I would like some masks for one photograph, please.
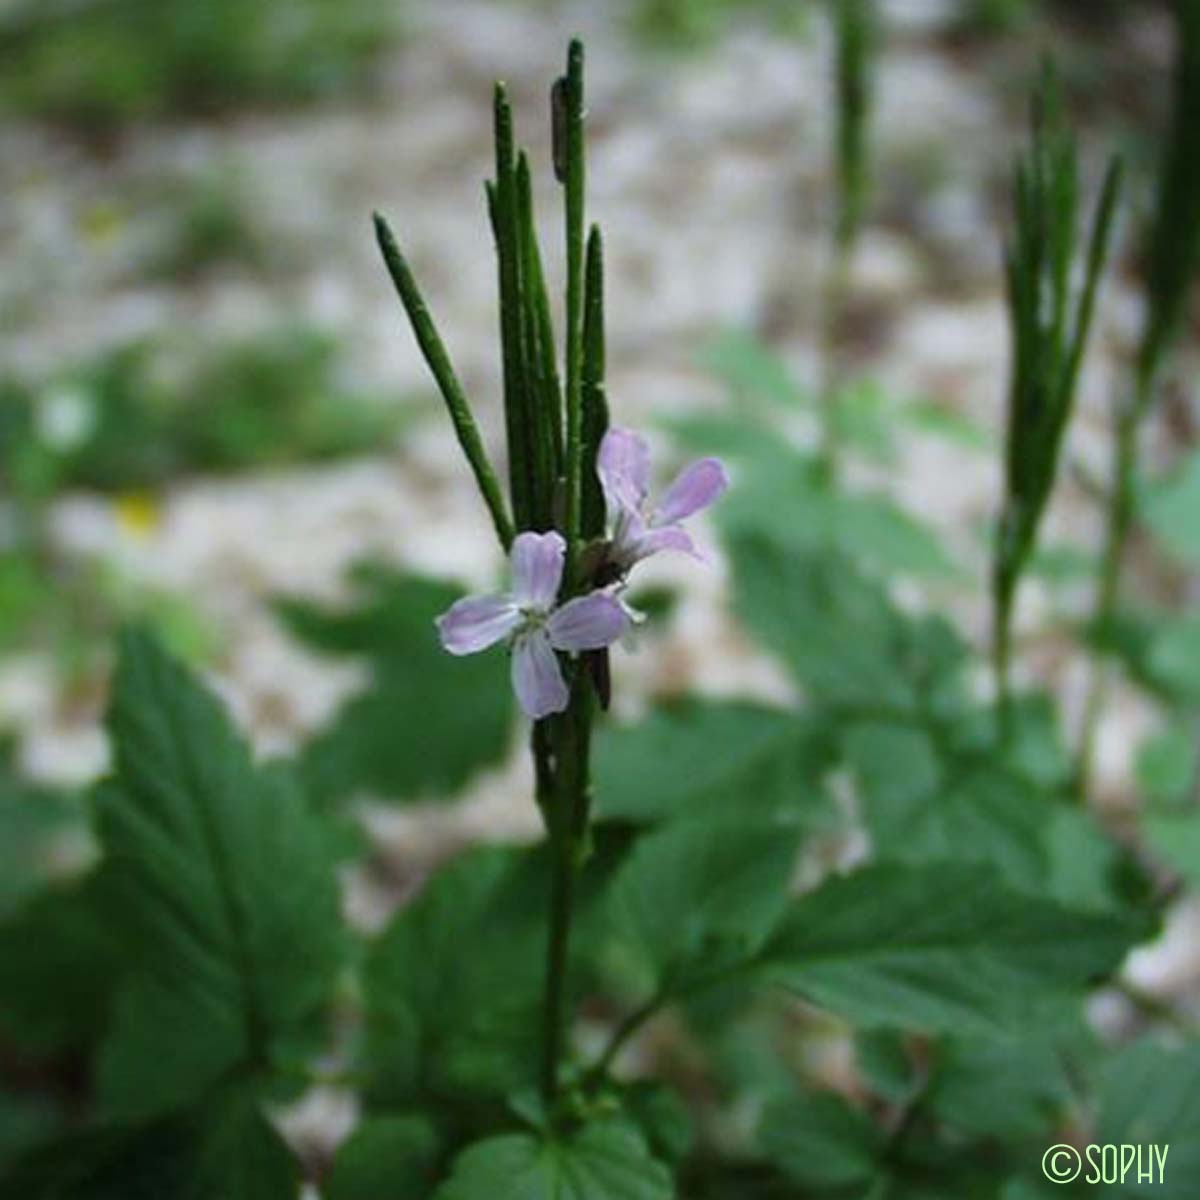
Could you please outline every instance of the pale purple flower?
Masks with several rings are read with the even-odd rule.
[[[523,710],[535,720],[566,709],[570,698],[555,651],[577,652],[604,648],[620,638],[628,619],[619,602],[606,591],[597,591],[555,605],[563,571],[566,543],[557,532],[524,532],[514,540],[510,554],[512,593],[466,597],[458,601],[436,621],[443,647],[454,656],[476,653],[506,639],[512,639],[512,684]]]
[[[608,559],[623,574],[642,559],[663,550],[678,550],[698,556],[694,543],[680,522],[715,502],[729,485],[724,465],[716,458],[699,459],[684,467],[654,507],[648,503],[650,460],[648,443],[638,434],[615,426],[605,433],[597,454],[597,469],[604,494],[611,535]]]

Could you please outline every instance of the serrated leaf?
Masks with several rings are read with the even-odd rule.
[[[1015,886],[1036,886],[1048,867],[1043,833],[1048,809],[1046,798],[1003,771],[986,766],[966,767],[944,763],[930,735],[918,726],[869,721],[852,726],[844,737],[847,759],[859,779],[864,817],[876,859],[914,863],[936,863],[956,860],[990,863]]]
[[[880,1160],[887,1144],[881,1130],[862,1112],[832,1093],[811,1091],[790,1096],[775,1102],[764,1113],[757,1140],[768,1159],[796,1184],[805,1189],[866,1189],[880,1174]]]
[[[1015,1038],[951,1039],[938,1048],[937,1061],[925,1103],[930,1113],[953,1128],[971,1135],[1014,1141],[1044,1137],[1048,1146],[1072,1100],[1071,1080],[1056,1031],[1028,1029]]]
[[[717,975],[752,956],[786,904],[788,883],[795,865],[800,833],[793,827],[731,815],[723,818],[675,823],[640,840],[614,879],[611,902],[614,926],[624,948],[630,951],[654,990],[686,989],[696,978]]]
[[[201,1108],[144,1125],[108,1127],[66,1135],[26,1154],[0,1180],[0,1200],[295,1200],[300,1191],[300,1167],[288,1148],[247,1096],[223,1094]]]
[[[1055,903],[1010,889],[994,872],[977,865],[944,864],[913,867],[881,863],[829,881],[797,902],[761,954],[768,978],[816,1003],[865,1026],[989,1034],[1018,1027],[1048,1002],[1079,991],[1113,971],[1146,928],[1132,918],[1075,913]]]
[[[1169,1147],[1161,1181],[1155,1171],[1152,1180],[1139,1183],[1134,1173],[1124,1183],[1105,1190],[1124,1197],[1161,1197],[1165,1200],[1192,1200],[1200,1173],[1200,1146],[1194,1134],[1200,1126],[1200,1043],[1191,1041],[1174,1048],[1145,1038],[1126,1047],[1112,1059],[1102,1086],[1100,1116],[1094,1140],[1098,1143]]]
[[[530,854],[514,850],[483,848],[464,853],[439,872],[410,905],[400,911],[371,946],[366,963],[367,1057],[372,1074],[371,1095],[395,1104],[418,1100],[428,1088],[437,1094],[507,1094],[535,1079],[539,1056],[541,987],[545,944],[544,916],[546,892],[541,874],[530,870]]]
[[[457,1158],[450,1178],[435,1194],[434,1200],[670,1200],[676,1194],[667,1169],[651,1157],[640,1134],[630,1125],[615,1120],[589,1125],[568,1138],[550,1140],[523,1133],[491,1138],[467,1149]]]
[[[703,818],[732,810],[764,816],[783,815],[813,823],[828,814],[828,800],[819,780],[830,759],[827,733],[817,722],[794,712],[748,702],[689,700],[656,710],[633,726],[601,729],[596,739],[594,774],[597,818],[652,823],[661,820]]]
[[[324,1200],[421,1200],[426,1200],[432,1188],[439,1143],[433,1127],[424,1117],[405,1115],[370,1117],[360,1125],[338,1151],[322,1190]]]
[[[318,824],[281,772],[259,771],[215,698],[152,641],[136,633],[123,637],[109,717],[116,775],[98,794],[99,831],[106,858],[104,872],[111,915],[127,939],[138,966],[118,997],[115,1021],[100,1060],[100,1089],[107,1112],[122,1120],[142,1119],[197,1099],[217,1081],[240,1073],[263,1078],[299,1053],[329,997],[344,951],[337,886]]]
[[[279,612],[294,635],[320,653],[365,657],[372,673],[367,688],[344,705],[327,728],[305,750],[303,768],[311,792],[325,801],[365,790],[382,799],[403,801],[454,796],[478,771],[502,761],[510,746],[513,718],[507,659],[500,650],[457,659],[441,650],[433,621],[462,594],[454,586],[364,563],[355,572],[356,597],[352,608],[334,612],[294,600],[279,604]]]

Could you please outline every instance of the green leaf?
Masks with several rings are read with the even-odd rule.
[[[1160,622],[1152,634],[1146,653],[1145,667],[1153,681],[1180,701],[1189,704],[1200,703],[1200,616],[1187,616]]]
[[[871,835],[875,859],[915,863],[974,861],[992,864],[1015,886],[1037,886],[1047,869],[1044,835],[1047,799],[1012,776],[989,766],[944,765],[930,736],[917,726],[869,721],[849,727],[845,739],[846,758],[859,780],[865,823]]]
[[[650,823],[666,819],[702,818],[730,811],[817,821],[828,814],[828,801],[819,779],[829,763],[828,740],[822,728],[802,714],[748,702],[689,699],[655,711],[633,726],[601,729],[596,740],[594,774],[598,818]]]
[[[720,974],[753,955],[787,902],[787,890],[799,847],[799,831],[776,822],[754,821],[735,813],[719,818],[675,823],[640,840],[614,879],[611,904],[616,929],[655,990],[686,989],[697,980]]]
[[[1185,800],[1195,784],[1200,766],[1200,759],[1193,735],[1185,726],[1179,725],[1148,737],[1138,747],[1135,765],[1135,775],[1139,791],[1151,803],[1171,804]]]
[[[1144,930],[1134,919],[1075,913],[1055,903],[1009,889],[995,873],[977,865],[906,866],[882,863],[829,881],[797,902],[761,955],[769,979],[860,1024],[983,1034],[1018,1027],[1051,1000],[1062,998],[1111,973]]]
[[[1167,550],[1184,566],[1200,566],[1200,450],[1191,453],[1167,477],[1148,486],[1142,494],[1140,509],[1143,520]]]
[[[924,1104],[938,1120],[969,1135],[1013,1141],[1043,1137],[1049,1145],[1072,1101],[1071,1081],[1058,1030],[1029,1028],[1017,1037],[946,1040],[938,1049],[932,1081]]]
[[[1143,819],[1142,826],[1151,850],[1164,862],[1193,887],[1200,885],[1200,809],[1149,813]]]
[[[678,1092],[665,1084],[650,1080],[637,1080],[619,1089],[621,1107],[641,1131],[654,1157],[673,1165],[682,1162],[692,1150],[696,1139],[696,1133],[688,1107]]]
[[[883,1134],[865,1114],[831,1093],[810,1091],[783,1099],[772,1104],[764,1114],[758,1136],[759,1143],[767,1158],[798,1186],[807,1189],[864,1189],[880,1174],[880,1160],[887,1144]]]
[[[835,549],[874,573],[950,577],[958,572],[935,532],[901,508],[885,493],[874,491],[842,491],[832,486],[817,457],[790,444],[786,436],[766,426],[738,419],[709,417],[673,422],[669,427],[684,445],[710,453],[717,451],[729,460],[737,474],[736,483],[715,514],[725,539],[763,538],[776,545],[781,552],[808,555]],[[867,433],[873,451],[878,452],[876,433]]]
[[[899,414],[919,432],[939,437],[966,449],[987,453],[994,449],[994,439],[990,434],[965,416],[933,400],[916,400],[899,409]]]
[[[733,572],[737,585],[737,608],[753,635],[778,656],[815,700],[832,707],[896,714],[933,709],[959,710],[962,702],[959,676],[966,649],[946,622],[933,618],[916,619],[900,614],[879,585],[862,577],[847,560],[835,554],[805,555],[786,553],[762,538],[738,538],[732,544]]]
[[[337,886],[318,823],[280,772],[258,771],[216,699],[154,643],[138,634],[123,637],[109,718],[116,777],[99,794],[100,835],[106,857],[105,880],[113,921],[123,932],[138,967],[119,995],[114,1027],[100,1057],[100,1089],[107,1111],[122,1120],[142,1119],[195,1099],[220,1079],[242,1073],[260,1076],[295,1058],[315,1030],[344,953]]]
[[[295,1200],[300,1190],[300,1167],[288,1148],[246,1095],[226,1093],[201,1108],[144,1125],[106,1127],[65,1136],[27,1153],[0,1180],[0,1200]]]
[[[322,1191],[324,1200],[420,1200],[426,1200],[433,1186],[439,1139],[431,1125],[424,1117],[403,1115],[372,1117],[363,1122],[339,1150]]]
[[[1132,1197],[1160,1197],[1166,1200],[1190,1200],[1195,1194],[1195,1183],[1200,1177],[1200,1144],[1194,1134],[1200,1126],[1200,1043],[1191,1041],[1175,1049],[1144,1038],[1126,1047],[1112,1059],[1102,1087],[1099,1126],[1093,1140],[1098,1143],[1169,1146],[1162,1179],[1139,1183],[1134,1174],[1114,1190],[1116,1195]]]
[[[0,925],[0,1034],[19,1048],[23,1057],[34,1060],[91,1048],[107,1027],[114,991],[128,962],[121,936],[108,919],[98,896],[99,879],[95,877],[64,889],[49,889],[25,905],[17,915]]]
[[[1072,909],[1100,911],[1111,910],[1139,900],[1148,882],[1127,851],[1103,831],[1093,818],[1079,808],[1052,802],[1044,815],[1043,839],[1048,857],[1046,872],[1040,888],[1043,894]]]
[[[735,399],[744,403],[768,402],[786,409],[809,401],[799,387],[781,358],[750,333],[737,329],[727,329],[715,338],[703,351],[702,365],[721,379]]]
[[[455,1162],[451,1177],[435,1194],[434,1200],[670,1200],[676,1194],[667,1169],[651,1157],[640,1134],[628,1124],[614,1120],[589,1125],[567,1139],[542,1139],[530,1134],[516,1134],[491,1138],[467,1149]]]
[[[407,1103],[432,1093],[505,1095],[535,1079],[539,1053],[541,988],[545,946],[544,911],[547,892],[540,862],[524,851],[482,848],[465,853],[439,871],[412,903],[399,912],[372,945],[366,962],[367,1060],[371,1068],[371,1096],[390,1103]]]
[[[355,570],[356,601],[347,612],[331,612],[294,600],[278,606],[288,628],[310,647],[327,654],[363,656],[369,660],[372,678],[366,690],[349,701],[305,750],[303,772],[313,794],[323,801],[363,790],[396,802],[453,796],[481,770],[499,763],[511,745],[512,709],[507,661],[500,651],[460,658],[445,653],[438,643],[434,622],[462,593],[450,585],[364,563]]]

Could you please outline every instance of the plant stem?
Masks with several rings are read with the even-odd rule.
[[[550,904],[550,916],[545,987],[542,1089],[547,1111],[552,1112],[557,1099],[559,1066],[562,1059],[566,1030],[566,995],[567,965],[574,890],[574,857],[568,839],[555,837],[552,847],[553,859]]]
[[[552,1112],[558,1093],[558,1075],[564,1052],[567,1027],[567,974],[575,879],[585,845],[590,797],[589,763],[591,726],[593,711],[589,677],[583,669],[576,669],[571,687],[571,701],[567,711],[551,719],[554,766],[554,794],[549,807],[549,836],[552,859],[550,910],[545,987],[542,1089],[547,1109]]]
[[[1090,624],[1093,636],[1107,637],[1118,611],[1122,568],[1132,527],[1138,462],[1138,439],[1142,423],[1153,394],[1157,364],[1152,363],[1138,373],[1133,400],[1123,408],[1118,420],[1112,484],[1109,491],[1105,541]],[[1098,731],[1109,685],[1109,669],[1103,655],[1094,667],[1085,700],[1075,777],[1075,792],[1080,803],[1086,803],[1091,784]]]
[[[994,585],[993,645],[993,667],[995,683],[996,707],[1001,744],[1007,743],[1012,723],[1011,665],[1013,588],[1011,581],[999,570]]]
[[[825,290],[825,323],[823,333],[823,363],[820,390],[821,435],[819,462],[831,482],[835,479],[840,455],[841,432],[838,405],[844,375],[840,343],[841,329],[848,295],[853,242],[838,238],[835,242]]]
[[[639,1007],[627,1014],[617,1027],[601,1055],[587,1073],[587,1078],[592,1081],[598,1081],[607,1074],[620,1051],[635,1033],[664,1007],[670,997],[665,991],[661,990]]]

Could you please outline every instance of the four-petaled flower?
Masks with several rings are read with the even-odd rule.
[[[522,708],[535,721],[567,708],[570,696],[554,651],[579,652],[604,648],[620,638],[629,621],[620,603],[606,591],[594,591],[556,606],[563,570],[566,544],[561,535],[553,531],[545,533],[524,532],[514,539],[510,554],[512,593],[464,597],[436,621],[442,644],[453,655],[473,654],[506,639],[512,638],[512,683]]]
[[[605,498],[611,536],[607,560],[623,575],[639,561],[662,550],[678,550],[698,556],[691,538],[680,522],[712,504],[728,486],[728,477],[720,460],[705,457],[684,467],[654,507],[648,504],[650,457],[648,444],[640,435],[617,426],[606,431],[598,451],[597,468]]]

